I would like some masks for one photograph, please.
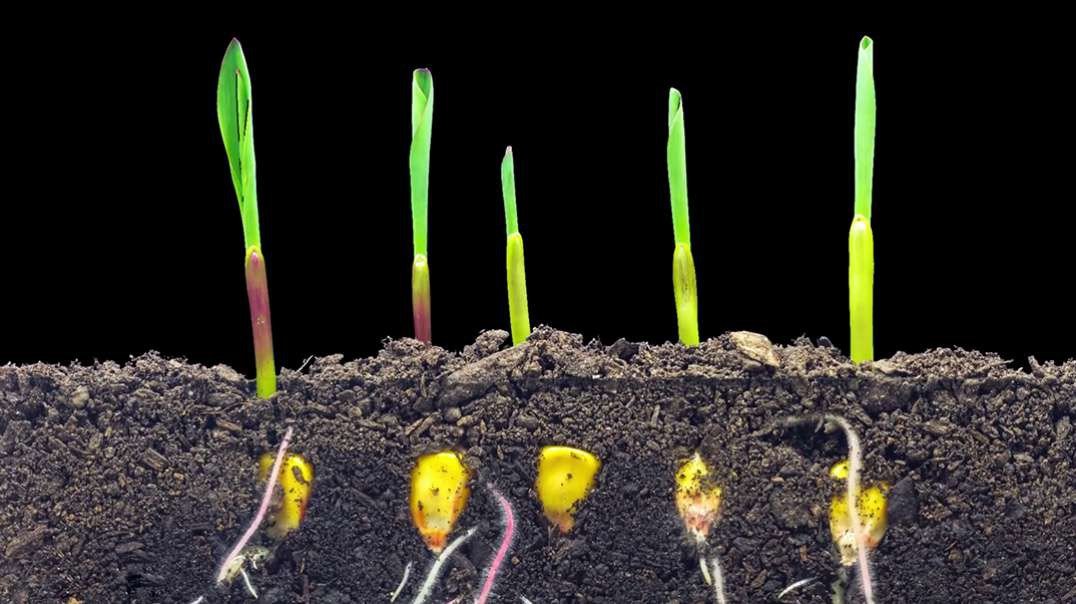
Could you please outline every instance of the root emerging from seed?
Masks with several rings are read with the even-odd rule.
[[[276,457],[267,481],[265,491],[258,510],[250,525],[223,561],[219,569],[216,581],[218,585],[226,581],[230,574],[234,577],[236,559],[254,534],[264,519],[270,504],[283,460],[293,432],[292,427],[288,427],[278,449]]]
[[[476,529],[472,527],[464,534],[452,541],[440,554],[436,559],[430,569],[421,587],[412,604],[423,604],[430,596],[437,579],[446,560],[468,539],[473,535]]]
[[[874,604],[873,585],[867,550],[867,539],[859,513],[860,480],[862,472],[863,458],[861,442],[858,435],[846,418],[833,414],[825,414],[821,416],[803,416],[790,418],[783,423],[787,425],[796,425],[819,420],[838,427],[845,435],[848,450],[849,470],[846,482],[846,497],[856,549],[858,577],[861,591],[867,604]]]

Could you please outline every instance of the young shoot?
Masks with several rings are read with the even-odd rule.
[[[852,361],[858,363],[873,360],[873,310],[874,246],[871,222],[872,191],[876,114],[875,91],[873,73],[873,40],[865,36],[860,43],[857,72],[854,126],[855,197],[854,204],[854,215],[849,235],[849,277],[850,353]]]
[[[687,189],[685,134],[683,106],[680,92],[672,87],[669,97],[667,160],[675,244],[673,263],[673,282],[680,343],[686,346],[697,346],[699,342],[697,292],[694,263],[691,251]]]
[[[245,273],[253,336],[256,367],[256,389],[258,397],[267,398],[276,392],[276,382],[265,257],[261,247],[257,200],[252,117],[252,99],[250,77],[239,40],[233,39],[227,48],[219,74],[217,94],[217,107],[218,119],[242,218],[245,243]]]
[[[522,343],[530,334],[530,326],[527,297],[523,242],[518,226],[515,185],[514,166],[512,147],[508,146],[501,167],[502,189],[505,210],[507,239],[506,264],[511,331],[514,346]]]
[[[412,87],[412,136],[409,159],[414,258],[412,269],[412,303],[415,338],[426,343],[431,342],[431,302],[429,268],[427,257],[427,219],[430,158],[434,96],[432,73],[427,69],[417,69],[413,72]]]

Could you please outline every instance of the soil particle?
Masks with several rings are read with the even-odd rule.
[[[705,551],[720,556],[731,601],[767,601],[798,579],[819,578],[784,601],[826,602],[838,566],[827,520],[830,497],[844,488],[826,472],[847,453],[842,437],[811,424],[781,428],[787,417],[836,412],[850,420],[864,442],[864,483],[889,485],[889,530],[872,558],[881,601],[1072,602],[1076,593],[1076,483],[1072,421],[1076,411],[1076,363],[1033,363],[1030,374],[1013,369],[995,355],[946,348],[854,366],[826,341],[774,345],[758,334],[725,334],[693,348],[618,341],[609,346],[539,327],[525,344],[510,348],[506,331],[486,332],[458,355],[408,339],[386,341],[378,356],[346,362],[339,355],[313,359],[300,371],[282,370],[279,393],[266,402],[254,399],[252,383],[225,366],[206,368],[147,354],[121,364],[0,366],[0,601],[171,602],[246,602],[241,582],[216,590],[211,580],[223,556],[251,519],[261,495],[255,472],[260,454],[274,450],[288,425],[296,430],[291,449],[314,463],[316,477],[306,519],[258,569],[247,569],[264,602],[386,602],[410,561],[414,570],[398,601],[410,601],[433,558],[411,523],[408,502],[410,470],[418,454],[445,449],[459,450],[472,473],[471,496],[454,533],[476,526],[476,533],[446,564],[432,601],[472,598],[503,531],[499,506],[482,486],[492,482],[514,505],[517,533],[494,590],[504,602],[713,602],[698,570],[698,552],[674,510],[674,471],[699,450],[724,493],[721,517],[711,532]],[[571,534],[551,529],[533,492],[538,450],[549,443],[588,449],[604,462],[590,494],[577,508]],[[253,544],[275,545],[261,532]]]

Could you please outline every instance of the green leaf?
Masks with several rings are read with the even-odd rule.
[[[427,255],[427,216],[430,158],[434,97],[434,91],[432,75],[428,69],[417,69],[413,72],[412,93],[412,138],[409,159],[414,250],[415,254]]]
[[[690,245],[690,235],[687,190],[685,129],[682,99],[679,91],[672,87],[669,96],[669,108],[668,121],[669,131],[667,149],[667,157],[668,173],[675,242]]]
[[[511,146],[509,146],[506,151],[501,167],[502,187],[502,192],[504,201],[507,235],[511,235],[519,231],[516,207],[516,197],[514,171],[514,160]]]
[[[864,37],[859,46],[856,87],[854,129],[855,181],[855,214],[864,216],[869,222],[871,217],[872,193],[876,116],[876,105],[873,69],[873,41],[868,37]]]
[[[218,79],[217,98],[218,119],[242,218],[246,246],[260,245],[255,172],[255,161],[253,137],[252,100],[250,78],[242,48],[238,40],[233,39],[226,50]]]

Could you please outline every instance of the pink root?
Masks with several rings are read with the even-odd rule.
[[[502,520],[504,524],[504,533],[500,544],[485,574],[486,577],[478,596],[474,604],[485,604],[492,592],[496,576],[511,546],[515,531],[515,517],[511,504],[491,483],[487,483],[487,487],[500,505],[502,513]]]
[[[273,492],[288,445],[293,433],[293,429],[288,427],[278,449],[276,457],[268,478],[265,491],[256,515],[245,532],[222,563],[216,579],[218,584],[222,583],[230,566],[243,549],[254,534],[264,519],[271,501]]]

